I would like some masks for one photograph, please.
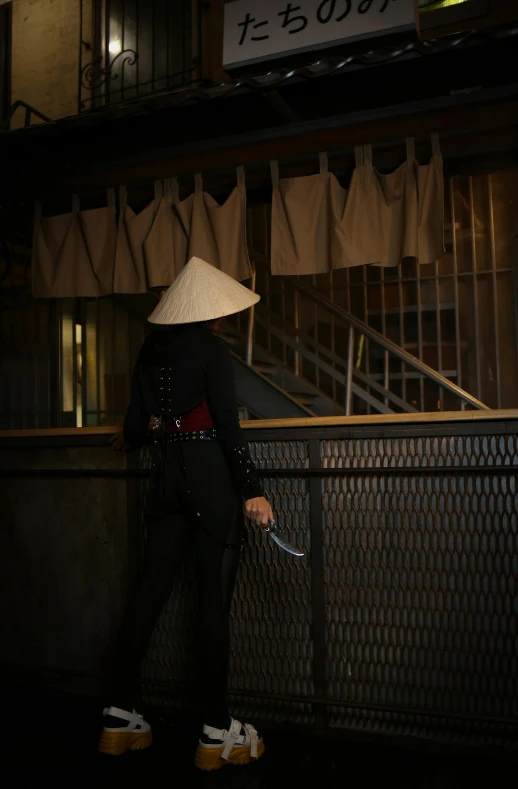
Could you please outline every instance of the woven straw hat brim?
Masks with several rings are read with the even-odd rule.
[[[188,263],[175,281],[166,292],[157,306],[148,319],[150,323],[167,325],[203,322],[225,317],[247,309],[259,301],[260,297],[223,272],[199,258],[193,257]]]

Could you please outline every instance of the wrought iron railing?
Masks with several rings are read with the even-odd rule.
[[[78,112],[108,104],[115,104],[181,88],[201,80],[201,4],[200,0],[177,0],[173,3],[166,0],[80,0],[80,42],[78,88]]]

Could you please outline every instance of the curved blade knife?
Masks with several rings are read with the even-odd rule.
[[[276,544],[285,551],[297,557],[302,557],[306,555],[277,532],[277,525],[275,521],[269,520],[268,528],[265,530]]]

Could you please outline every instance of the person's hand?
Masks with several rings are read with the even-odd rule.
[[[245,504],[245,512],[250,521],[265,530],[268,526],[269,520],[274,520],[273,512],[269,503],[265,497],[259,497],[247,500]]]
[[[125,443],[124,435],[123,431],[119,431],[119,432],[113,435],[110,439],[110,443],[113,450],[121,452],[127,452],[130,448],[128,444]]]

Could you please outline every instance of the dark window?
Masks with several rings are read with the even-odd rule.
[[[93,7],[84,0],[82,6],[83,31],[81,95],[80,110],[108,103],[117,103],[163,91],[172,90],[194,83],[199,79],[199,60],[198,56],[199,34],[198,2],[194,0],[179,0],[173,3],[168,0],[94,0],[91,33],[88,38],[85,28],[87,10]]]

